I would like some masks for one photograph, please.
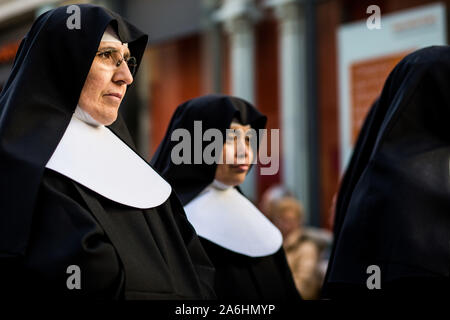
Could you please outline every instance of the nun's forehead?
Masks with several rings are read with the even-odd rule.
[[[101,39],[101,41],[117,42],[118,43],[122,44],[127,47],[128,47],[128,43],[123,43],[120,39],[116,32],[111,25],[108,25]]]

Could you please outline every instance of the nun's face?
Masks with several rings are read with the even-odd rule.
[[[87,77],[79,99],[79,106],[87,112],[96,120],[102,124],[109,125],[115,121],[117,117],[119,107],[126,92],[127,86],[132,83],[133,78],[126,62],[124,61],[117,67],[110,52],[116,52],[126,59],[130,54],[128,47],[118,42],[110,41],[101,41],[98,50],[98,52],[94,59]]]
[[[250,140],[248,135],[246,135],[251,128],[249,124],[245,126],[237,123],[232,123],[230,128],[235,130],[239,133],[236,135],[230,135],[226,137],[226,141],[223,147],[222,157],[223,159],[223,164],[218,164],[216,170],[215,179],[227,185],[236,186],[244,182],[247,173],[250,167],[253,157],[253,153],[250,144]]]

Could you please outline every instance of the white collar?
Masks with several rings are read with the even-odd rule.
[[[225,184],[215,179],[214,180],[211,185],[213,187],[219,190],[226,190],[232,187],[232,186]]]
[[[45,166],[64,175],[110,200],[132,207],[143,209],[155,207],[165,202],[171,193],[171,186],[155,172],[152,167],[106,127],[102,125],[96,126],[90,125],[79,119],[74,115],[62,138],[52,156]]]
[[[212,184],[184,207],[188,219],[195,229],[198,235],[218,245],[234,252],[253,257],[269,256],[279,250],[282,245],[282,236],[279,230],[246,198],[234,188],[228,188],[222,191]]]

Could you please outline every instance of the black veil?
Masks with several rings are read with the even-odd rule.
[[[380,266],[382,280],[385,284],[410,277],[448,277],[450,272],[450,220],[449,216],[450,208],[450,124],[450,48],[436,46],[419,50],[405,57],[390,74],[379,97],[370,110],[357,141],[352,157],[341,184],[337,200],[334,230],[335,241],[324,286],[324,296],[337,296],[340,292],[332,290],[341,284],[358,286],[365,289],[368,276],[366,270],[369,265]]]

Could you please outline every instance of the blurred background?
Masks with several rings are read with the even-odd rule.
[[[399,60],[410,52],[422,47],[447,44],[447,12],[450,1],[404,0],[221,0],[114,0],[106,1],[0,0],[0,89],[8,77],[19,43],[37,16],[56,6],[88,2],[104,6],[116,11],[149,35],[148,47],[134,85],[130,88],[121,108],[139,150],[149,160],[162,139],[175,108],[184,101],[203,94],[220,93],[236,95],[251,102],[268,117],[268,129],[280,129],[279,155],[273,147],[271,155],[280,157],[280,170],[276,175],[262,176],[254,169],[244,187],[244,192],[263,209],[266,199],[289,194],[303,203],[305,224],[330,231],[332,223],[333,200],[359,130],[368,110],[379,93],[388,74]]]

